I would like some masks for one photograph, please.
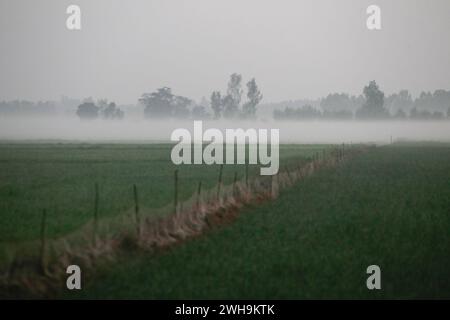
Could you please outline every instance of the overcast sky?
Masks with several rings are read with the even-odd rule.
[[[347,92],[358,95],[369,80],[375,79],[384,91],[390,93],[407,87],[416,96],[421,90],[450,89],[450,0],[388,0],[305,0],[86,0],[42,0],[38,1],[0,0],[0,30],[1,44],[0,67],[0,100],[21,99],[57,99],[62,95],[81,98],[91,96],[98,98],[105,97],[120,103],[135,103],[143,92],[150,92],[161,86],[170,86],[175,93],[198,99],[210,95],[212,90],[225,90],[229,75],[234,72],[242,73],[245,81],[254,76],[263,92],[265,102],[304,98],[316,98],[332,92]],[[66,29],[66,9],[69,4],[78,4],[82,11],[82,31],[70,31]],[[369,31],[366,27],[366,7],[371,4],[380,5],[382,12],[382,31]]]

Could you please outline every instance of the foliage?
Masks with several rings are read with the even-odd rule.
[[[254,78],[252,78],[247,84],[247,95],[248,101],[243,105],[243,109],[242,112],[245,118],[255,118],[256,116],[256,106],[259,104],[263,97],[258,87]]]
[[[223,109],[223,103],[221,95],[222,94],[218,91],[213,91],[213,92],[211,95],[211,107],[214,113],[214,117],[215,119],[219,119],[222,115]]]
[[[167,118],[171,117],[178,118],[187,118],[189,115],[189,111],[188,107],[194,102],[190,99],[182,96],[178,96],[173,94],[171,89],[167,87],[157,89],[155,92],[149,93],[144,93],[138,101],[145,106],[144,113],[147,118]]]
[[[99,115],[100,108],[93,103],[91,102],[85,102],[80,105],[79,105],[77,110],[76,113],[80,119],[84,120],[88,120],[97,119]]]
[[[224,105],[223,116],[226,118],[233,118],[237,116],[239,111],[240,104],[243,92],[241,88],[242,76],[234,72],[230,77],[230,79],[228,83],[227,94],[223,99],[223,107]]]
[[[356,117],[362,119],[385,119],[389,117],[389,113],[384,107],[384,94],[379,88],[375,81],[371,81],[368,86],[365,86],[363,92],[365,99],[365,101],[361,108],[356,111]]]
[[[300,108],[293,108],[287,107],[282,111],[278,111],[277,109],[274,113],[274,118],[276,119],[295,120],[304,120],[317,119],[321,117],[321,112],[310,105],[306,105]]]

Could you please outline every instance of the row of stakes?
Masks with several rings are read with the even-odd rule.
[[[41,242],[39,258],[39,263],[41,270],[45,275],[46,271],[47,241],[47,210],[43,208],[41,223],[40,243]],[[99,187],[98,183],[95,183],[94,188],[95,192],[94,201],[93,239],[93,244],[97,243],[98,237],[99,205]],[[140,214],[140,210],[137,185],[133,184],[134,207],[134,211],[136,226],[136,232],[139,239],[142,234],[142,227]],[[177,213],[178,207],[178,169],[175,169],[174,174],[174,212]],[[220,193],[222,184],[223,168],[223,164],[221,164],[219,170],[217,191],[216,196],[219,201],[220,198]],[[337,148],[336,157],[337,161],[343,160],[345,153],[345,144],[343,143],[341,148]],[[199,208],[202,188],[202,181],[199,181],[197,189],[196,204]],[[248,162],[245,167],[245,185],[248,190],[249,187]],[[236,186],[238,179],[238,175],[235,171],[233,182],[233,194],[235,194]],[[312,159],[313,161],[317,161],[320,159],[319,152],[314,152]],[[293,180],[287,167],[286,166],[286,171],[291,182],[293,182]],[[325,151],[323,148],[322,153],[322,159],[325,159]]]

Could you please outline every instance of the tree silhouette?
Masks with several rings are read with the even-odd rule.
[[[248,101],[244,104],[243,109],[243,113],[244,117],[249,118],[254,118],[256,115],[256,106],[259,104],[263,97],[258,87],[254,78],[252,78],[247,84],[247,90],[248,88],[247,95]]]
[[[384,107],[384,94],[379,88],[375,81],[371,81],[368,86],[365,86],[363,92],[365,99],[365,101],[361,108],[357,110],[356,115],[357,118],[366,119],[381,119],[389,117],[389,113]]]
[[[223,105],[224,109],[223,113],[226,118],[232,118],[238,115],[242,95],[242,91],[241,86],[242,76],[234,72],[230,77],[228,84],[227,94],[223,100]]]
[[[114,102],[112,102],[102,109],[101,110],[102,117],[105,119],[122,119],[124,116],[124,112],[118,108]]]
[[[169,117],[184,118],[189,115],[189,111],[188,106],[192,104],[192,100],[182,96],[177,96],[173,95],[171,89],[167,87],[163,87],[152,93],[144,93],[138,101],[145,106],[144,113],[146,117],[151,118],[165,118]]]
[[[214,113],[214,118],[217,119],[221,117],[223,110],[223,103],[221,95],[222,94],[218,91],[213,91],[211,95],[211,107]]]
[[[79,105],[77,110],[76,113],[79,117],[80,119],[85,120],[89,120],[98,118],[100,108],[96,106],[93,102],[86,102],[80,105]]]

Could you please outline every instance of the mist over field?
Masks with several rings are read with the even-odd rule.
[[[450,0],[397,0],[127,0],[0,0],[0,299],[132,299],[155,303],[142,308],[152,318],[214,318],[218,315],[271,315],[266,307],[274,306],[276,318],[303,310],[303,305],[288,312],[279,300],[342,299],[450,299],[450,40]],[[156,302],[163,307],[164,316],[156,316]]]
[[[225,136],[225,129],[231,128],[280,129],[280,143],[350,143],[371,142],[383,144],[390,143],[391,136],[393,141],[406,140],[435,141],[450,141],[450,121],[397,121],[393,120],[383,121],[293,121],[255,120],[251,121],[203,120],[203,131],[209,128],[218,128]],[[0,141],[17,140],[46,141],[51,140],[62,141],[107,142],[169,142],[172,131],[178,128],[186,128],[193,134],[193,120],[181,120],[169,119],[161,120],[127,119],[113,121],[100,119],[85,121],[72,117],[10,117],[0,119]]]

